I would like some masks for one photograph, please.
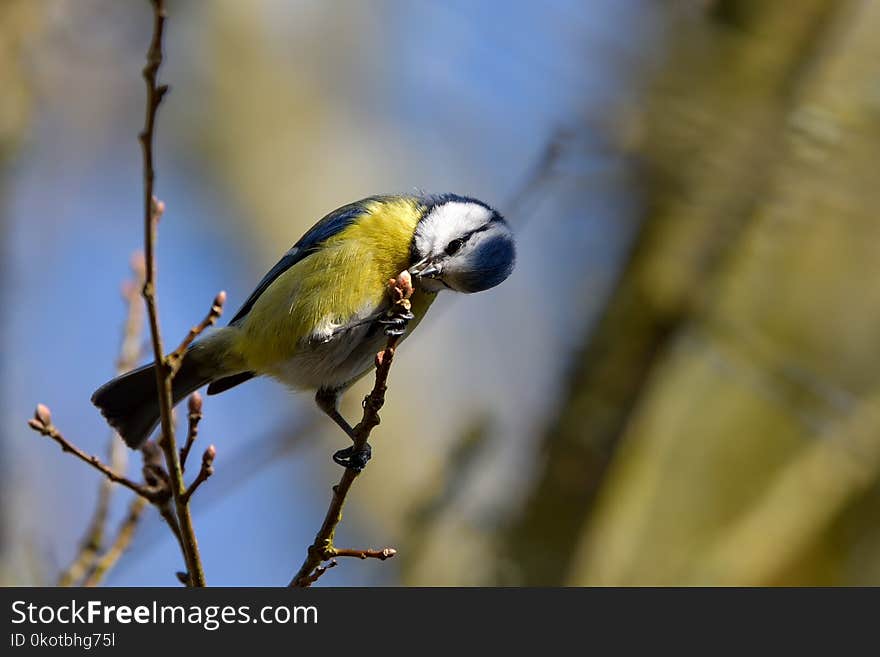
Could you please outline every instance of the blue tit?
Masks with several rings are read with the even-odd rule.
[[[340,207],[316,223],[269,271],[227,326],[209,333],[189,348],[173,381],[173,400],[175,404],[206,383],[208,395],[220,393],[257,376],[270,376],[296,390],[316,390],[316,404],[351,436],[353,430],[336,409],[341,394],[372,369],[375,354],[385,346],[386,314],[391,305],[386,282],[406,269],[413,277],[414,292],[407,334],[414,329],[441,290],[472,293],[490,289],[505,280],[513,270],[515,258],[514,238],[508,224],[496,210],[476,199],[451,194],[374,196]],[[131,448],[141,447],[158,423],[160,413],[152,363],[111,380],[93,393],[92,401]]]

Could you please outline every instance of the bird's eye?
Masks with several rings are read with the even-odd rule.
[[[452,255],[459,251],[466,240],[458,238],[448,242],[450,243],[446,246],[445,253],[448,255]]]

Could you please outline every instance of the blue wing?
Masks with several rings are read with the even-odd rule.
[[[305,233],[300,239],[263,278],[229,323],[234,324],[246,316],[262,293],[285,271],[316,251],[324,241],[342,231],[367,211],[367,205],[371,202],[382,202],[392,198],[388,196],[373,196],[348,204],[333,211],[320,220]]]

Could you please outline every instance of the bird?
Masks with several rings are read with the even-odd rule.
[[[174,405],[207,384],[207,395],[218,394],[258,376],[269,376],[294,390],[314,390],[316,405],[353,440],[353,429],[338,411],[341,395],[373,368],[375,354],[383,348],[389,334],[406,338],[417,327],[439,292],[477,293],[497,286],[513,272],[516,256],[515,239],[508,223],[497,210],[475,198],[450,193],[381,195],[364,198],[330,212],[311,227],[263,278],[226,326],[208,333],[189,347],[171,384]],[[131,449],[141,448],[158,424],[161,417],[153,362],[110,380],[95,391],[90,400]],[[405,270],[411,275],[414,289],[410,311],[392,313],[387,283]],[[333,460],[346,467],[362,467],[370,453],[354,454],[351,448],[337,452]]]

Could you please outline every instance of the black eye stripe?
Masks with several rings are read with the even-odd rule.
[[[445,251],[448,255],[452,255],[455,253],[476,234],[487,230],[491,227],[489,223],[472,231],[461,238],[457,238],[450,241],[447,245]]]

